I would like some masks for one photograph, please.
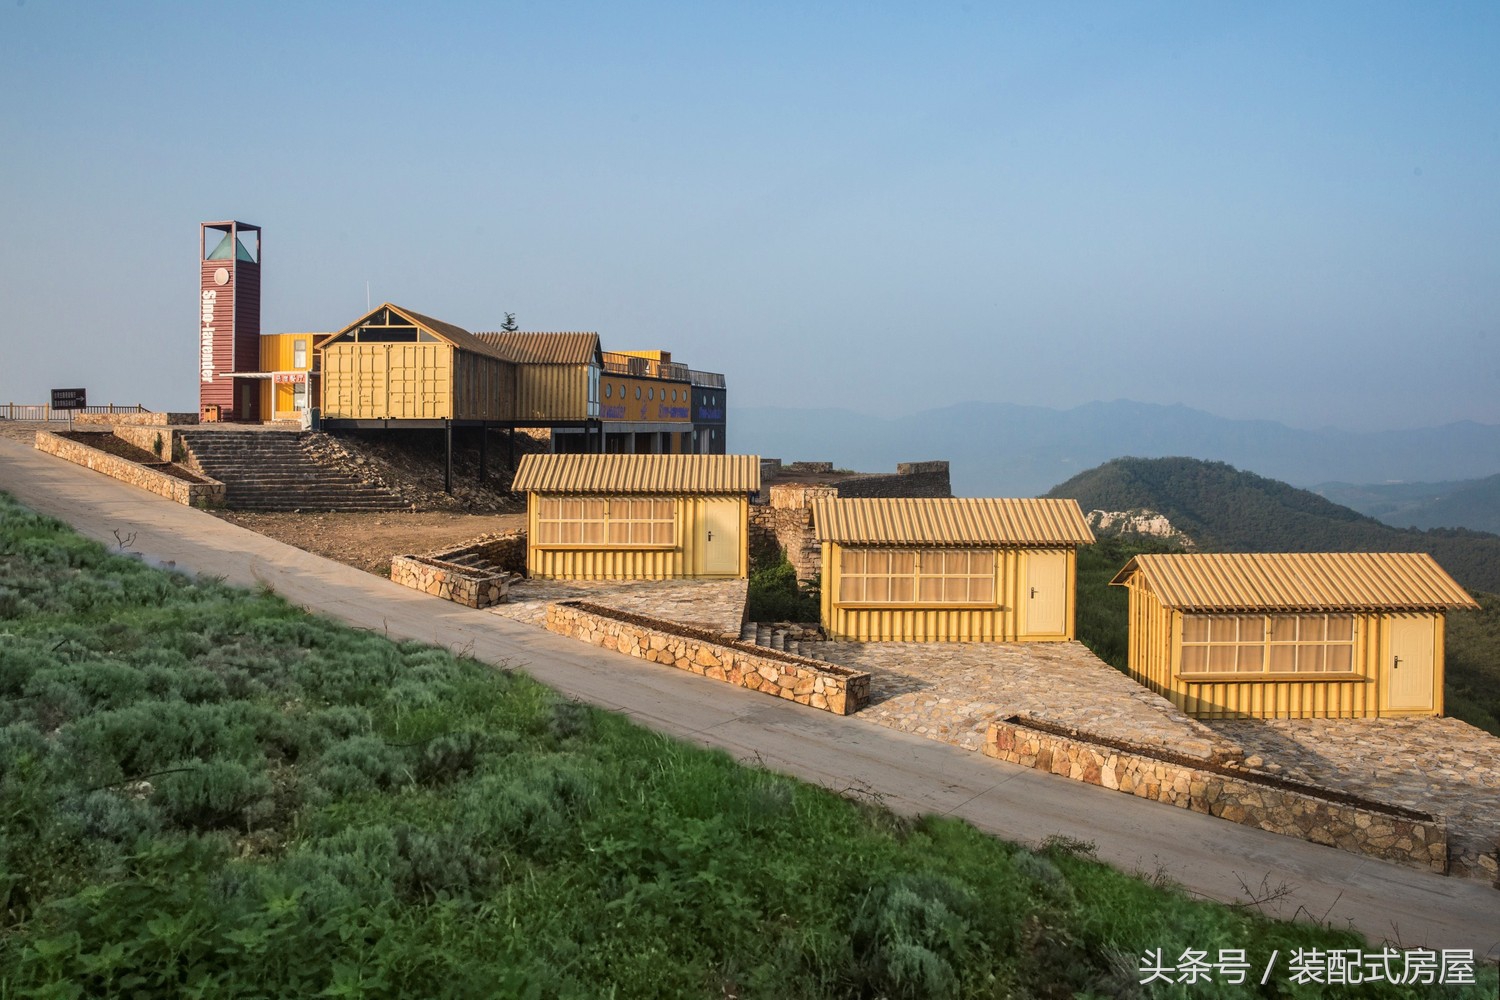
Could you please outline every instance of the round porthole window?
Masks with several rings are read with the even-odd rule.
[[[606,383],[605,388],[605,398],[611,398],[612,392],[612,386]]]
[[[654,388],[647,389],[647,397],[648,401],[649,401],[654,399]]]
[[[638,401],[641,397],[642,392],[640,387],[638,385],[635,390],[635,397]]]

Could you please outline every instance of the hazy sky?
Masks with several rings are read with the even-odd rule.
[[[1305,425],[1367,429],[1500,419],[1500,3],[1476,3],[594,4],[78,3],[2,0],[0,31],[0,401],[43,401],[50,386],[86,385],[92,399],[183,410],[197,406],[197,223],[231,217],[264,227],[264,332],[336,329],[362,314],[369,293],[474,330],[496,329],[510,310],[525,329],[599,330],[608,349],[664,347],[693,366],[728,373],[733,405],[819,405],[906,413],[970,399],[1062,406],[1122,397]]]

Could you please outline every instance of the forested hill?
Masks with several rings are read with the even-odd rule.
[[[1127,511],[1144,509],[1159,512],[1205,551],[1424,551],[1430,553],[1459,583],[1472,590],[1500,592],[1500,535],[1463,529],[1399,530],[1313,493],[1218,462],[1184,458],[1139,459],[1122,457],[1082,473],[1053,488],[1045,496],[1077,499],[1085,510]]]

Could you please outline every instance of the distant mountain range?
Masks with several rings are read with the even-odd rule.
[[[961,403],[901,417],[873,417],[847,410],[746,407],[733,410],[729,423],[731,449],[790,460],[823,460],[861,471],[888,471],[898,462],[948,458],[955,494],[971,496],[1030,496],[1113,458],[1186,456],[1226,462],[1302,486],[1324,483],[1379,483],[1397,480],[1440,482],[1494,476],[1500,468],[1500,426],[1464,422],[1412,430],[1365,432],[1295,429],[1270,420],[1232,420],[1185,407],[1121,401],[1092,403],[1066,410],[1001,403]]]
[[[1125,511],[1149,510],[1166,516],[1173,528],[1207,551],[1421,551],[1430,553],[1461,585],[1477,591],[1500,592],[1500,535],[1461,529],[1412,530],[1395,528],[1307,491],[1217,462],[1180,458],[1150,459],[1115,459],[1057,485],[1047,496],[1077,499],[1084,510]]]
[[[1344,483],[1325,483],[1314,487],[1314,491],[1330,500],[1397,527],[1463,527],[1500,534],[1500,473],[1483,479],[1433,483],[1390,483],[1359,485]]]

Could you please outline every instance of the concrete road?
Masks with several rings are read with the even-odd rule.
[[[853,718],[837,717],[603,650],[427,596],[294,548],[0,438],[0,487],[33,509],[69,522],[84,534],[114,547],[120,539],[152,562],[246,586],[266,584],[292,602],[351,624],[470,652],[486,662],[516,666],[571,697],[624,713],[644,725],[829,787],[874,796],[897,812],[952,814],[1000,837],[1035,844],[1053,834],[1093,842],[1100,858],[1126,870],[1165,875],[1196,894],[1230,903],[1275,892],[1278,898],[1260,908],[1271,916],[1315,920],[1408,947],[1469,948],[1492,961],[1500,960],[1500,892],[1477,882],[1430,875],[1036,772]]]

